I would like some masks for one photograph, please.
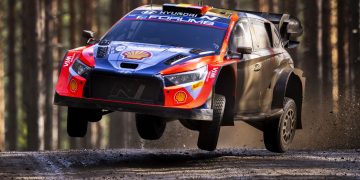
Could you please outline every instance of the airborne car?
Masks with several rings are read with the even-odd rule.
[[[294,68],[294,62],[285,48],[292,48],[298,45],[295,38],[302,33],[301,23],[296,18],[286,14],[278,14],[218,9],[207,6],[181,4],[144,5],[132,11],[120,20],[98,41],[94,40],[92,31],[84,31],[83,35],[88,39],[87,45],[67,52],[61,65],[55,95],[55,104],[68,107],[67,132],[72,137],[85,137],[88,122],[98,122],[104,114],[116,111],[136,112],[136,124],[139,135],[144,139],[155,140],[161,137],[168,121],[179,120],[185,127],[199,132],[198,145],[200,149],[211,151],[216,149],[221,126],[234,126],[234,121],[242,120],[263,131],[265,147],[272,152],[285,152],[292,141],[296,130],[302,128],[301,115],[305,79],[301,70]]]

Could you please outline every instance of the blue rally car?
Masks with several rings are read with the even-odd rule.
[[[257,12],[224,10],[211,7],[185,4],[144,5],[132,11],[120,20],[98,41],[94,40],[92,31],[84,31],[83,36],[88,39],[87,45],[68,51],[63,60],[55,94],[55,104],[68,107],[67,132],[72,137],[85,137],[88,122],[98,122],[105,114],[117,111],[136,112],[136,123],[139,134],[143,139],[154,140],[161,138],[168,121],[178,120],[189,129],[199,131],[198,148],[211,151],[216,149],[221,126],[234,126],[234,121],[242,120],[264,132],[264,142],[267,149],[274,152],[283,152],[287,150],[294,137],[296,129],[302,128],[301,116],[305,79],[301,70],[294,68],[294,62],[285,48],[292,48],[298,45],[296,39],[303,31],[299,20],[287,14],[273,14]]]

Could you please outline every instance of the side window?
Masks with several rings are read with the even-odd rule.
[[[279,35],[278,31],[274,25],[272,25],[272,32],[273,42],[273,46],[276,47],[276,48],[281,46],[280,38]]]
[[[253,30],[253,36],[255,40],[256,38],[255,45],[255,49],[260,49],[271,48],[271,45],[269,36],[264,23],[260,21],[254,20],[252,24]]]
[[[253,48],[252,43],[252,39],[249,27],[250,27],[249,22],[247,19],[240,19],[236,26],[235,25],[234,29],[230,42],[230,46],[229,50],[233,52],[236,52],[236,49],[239,47],[248,47]]]

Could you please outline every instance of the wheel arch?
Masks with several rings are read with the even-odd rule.
[[[234,63],[235,64],[231,64],[221,67],[220,71],[215,82],[213,91],[214,93],[224,95],[226,99],[226,102],[222,125],[225,126],[233,126],[234,124],[234,120],[235,100],[236,80],[237,79],[236,72],[236,64]]]
[[[285,97],[287,97],[291,98],[295,101],[297,108],[297,129],[302,129],[302,106],[304,97],[305,83],[305,78],[302,71],[298,69],[286,68],[286,69],[282,71],[280,75],[274,88],[273,94],[272,109],[283,108],[283,101]]]

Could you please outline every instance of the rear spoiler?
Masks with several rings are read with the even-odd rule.
[[[251,14],[262,17],[262,18],[266,19],[276,25],[280,33],[283,42],[286,48],[293,48],[297,47],[300,43],[295,39],[300,36],[301,36],[303,32],[303,28],[299,19],[291,15],[287,14],[266,13],[264,12],[246,11],[240,10],[240,12],[248,13]]]

